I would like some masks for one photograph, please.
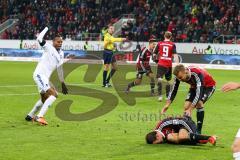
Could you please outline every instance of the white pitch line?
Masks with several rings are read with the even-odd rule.
[[[39,93],[17,93],[19,94],[15,93],[10,93],[8,94],[0,94],[0,96],[4,97],[4,96],[8,97],[6,96],[28,96],[39,95]],[[189,90],[177,90],[180,92],[186,92]],[[83,92],[86,93],[99,93],[97,92]],[[217,89],[214,91],[219,91],[222,89]],[[140,92],[144,91],[146,90],[137,90]],[[75,95],[69,94],[70,95],[74,96]],[[124,90],[121,91],[124,92]],[[81,93],[78,94],[81,95]],[[138,91],[133,91],[136,92]]]
[[[38,95],[40,93],[23,93],[19,94],[0,94],[0,96],[27,96]]]

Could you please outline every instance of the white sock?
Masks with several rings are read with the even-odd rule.
[[[56,99],[56,97],[51,95],[51,96],[48,97],[44,103],[38,115],[38,117],[43,117],[46,113],[48,109]]]
[[[36,103],[32,109],[29,113],[28,115],[32,117],[33,117],[36,112],[39,111],[40,108],[43,104],[40,98]]]
[[[235,160],[240,160],[240,152],[235,152],[237,153],[233,153],[233,158],[234,156]]]

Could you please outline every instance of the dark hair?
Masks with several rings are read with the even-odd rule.
[[[177,64],[179,65],[175,66],[174,71],[173,69],[173,73],[176,77],[180,71],[184,71],[185,70],[185,66],[181,64]]]
[[[54,40],[57,38],[62,38],[61,34],[60,33],[56,33],[53,37],[53,41]]]
[[[149,39],[149,43],[157,42],[156,41],[156,39]]]
[[[155,131],[153,131],[149,133],[146,135],[146,143],[149,144],[154,144],[152,143],[156,140],[156,136],[157,132]]]

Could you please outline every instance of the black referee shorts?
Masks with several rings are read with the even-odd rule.
[[[103,52],[103,56],[104,64],[108,64],[116,62],[116,60],[114,56],[113,55],[113,51],[109,50],[106,50],[106,48]]]

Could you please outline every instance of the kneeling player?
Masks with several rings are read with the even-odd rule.
[[[146,135],[146,142],[149,144],[173,143],[176,144],[192,144],[190,145],[203,144],[210,143],[214,145],[216,144],[216,136],[211,136],[201,135],[197,134],[196,124],[192,121],[190,117],[181,117],[179,118],[167,118],[159,122],[154,131],[151,132]]]
[[[149,47],[144,47],[140,52],[136,68],[137,68],[137,75],[135,81],[132,82],[128,84],[127,88],[125,92],[128,93],[129,93],[131,87],[142,84],[141,83],[143,74],[145,74],[150,78],[151,94],[152,95],[154,95],[154,86],[155,88],[154,76],[153,72],[152,72],[150,64],[149,64],[151,56],[152,56],[152,52],[155,47],[155,39],[150,39],[149,42]]]

